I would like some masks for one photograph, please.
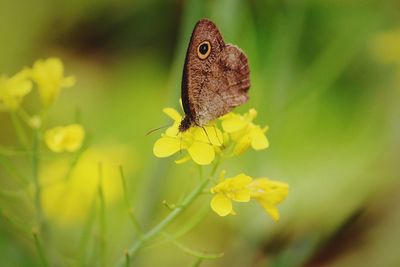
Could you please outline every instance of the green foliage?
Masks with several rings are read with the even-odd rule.
[[[400,264],[397,248],[400,218],[398,190],[400,146],[400,23],[398,0],[300,1],[167,1],[77,1],[51,2],[7,1],[0,4],[0,72],[10,76],[24,66],[30,66],[36,58],[62,57],[67,73],[76,75],[76,85],[61,92],[62,97],[46,112],[47,125],[51,126],[80,122],[84,127],[91,142],[75,153],[54,155],[41,143],[36,148],[38,136],[30,136],[21,114],[0,112],[0,235],[0,266],[112,266],[119,260],[122,265],[140,266],[396,266]],[[249,57],[252,84],[249,103],[238,109],[242,113],[253,107],[258,110],[258,123],[270,126],[267,135],[271,146],[263,153],[248,152],[222,165],[232,175],[240,172],[249,173],[256,177],[265,175],[289,183],[289,198],[282,204],[280,221],[276,223],[262,213],[257,205],[237,210],[238,215],[222,218],[207,212],[209,203],[192,199],[185,193],[196,187],[198,196],[203,193],[194,163],[190,162],[178,166],[170,159],[158,159],[151,153],[158,134],[144,136],[149,130],[168,123],[161,111],[163,107],[174,106],[177,110],[183,61],[193,24],[201,17],[208,17],[217,23],[226,41],[240,46]],[[55,199],[51,193],[57,185],[39,183],[42,176],[51,176],[56,170],[62,174],[55,178],[59,183],[72,182],[71,188],[65,192],[73,198]],[[28,110],[39,110],[39,93],[33,92],[23,100]],[[76,177],[99,177],[99,161],[101,161],[102,184],[93,183],[94,196],[88,193],[91,184],[81,181]],[[44,195],[41,201],[55,200],[53,205],[40,207],[34,191],[39,188]],[[190,199],[190,209],[182,208],[178,203],[186,203]],[[137,257],[132,257],[139,245],[141,250]],[[180,215],[179,221],[164,219]],[[27,150],[34,140],[36,150]],[[37,221],[43,222],[39,231]],[[203,170],[207,175],[211,168]]]

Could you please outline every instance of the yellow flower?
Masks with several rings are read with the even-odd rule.
[[[240,174],[232,178],[228,179],[223,179],[224,171],[221,175],[221,182],[212,188],[211,189],[211,193],[216,194],[213,198],[210,204],[212,209],[220,216],[225,216],[231,214],[235,214],[234,209],[233,211],[232,201],[241,202],[246,202],[250,201],[250,190],[246,187],[252,182],[252,178],[243,174]]]
[[[162,111],[175,121],[173,125],[167,129],[160,139],[158,139],[154,145],[153,150],[154,155],[161,158],[170,156],[181,150],[187,150],[189,156],[175,162],[180,163],[192,158],[191,159],[196,163],[200,165],[208,165],[215,159],[215,148],[222,146],[223,137],[221,131],[214,126],[204,126],[204,129],[200,127],[192,127],[184,132],[179,132],[178,128],[181,121],[182,117],[174,108],[166,108]]]
[[[81,147],[85,134],[84,129],[79,124],[73,124],[68,126],[62,127],[57,127],[47,130],[45,134],[45,140],[50,150],[54,152],[61,152],[66,151],[73,152],[77,150]]]
[[[224,179],[224,173],[223,172],[221,182],[212,188],[211,189],[211,193],[216,194],[213,198],[210,204],[212,209],[220,216],[225,216],[231,214],[235,214],[232,204],[232,201],[239,202],[247,202],[251,199],[254,199],[259,202],[266,212],[270,214],[275,221],[279,220],[279,212],[276,206],[284,200],[288,194],[288,184],[276,181],[272,181],[267,178],[260,178],[253,180],[251,177],[244,174],[240,174],[232,178]]]
[[[43,103],[46,105],[52,104],[55,101],[59,94],[61,89],[65,87],[72,87],[75,83],[75,77],[72,76],[64,77],[64,67],[62,61],[58,58],[50,58],[46,60],[39,60],[34,63],[31,73],[32,79],[38,84],[39,93]]]
[[[249,190],[250,188],[251,197],[258,201],[265,210],[265,211],[271,215],[274,220],[278,221],[280,216],[276,205],[280,203],[287,197],[288,193],[288,184],[276,181],[272,181],[267,178],[258,178],[248,185]]]
[[[241,115],[233,113],[229,113],[221,118],[220,117],[223,130],[229,134],[231,139],[236,143],[233,152],[234,155],[240,155],[251,146],[253,149],[258,150],[266,149],[269,145],[268,139],[265,135],[266,130],[267,132],[268,127],[261,128],[260,126],[253,123],[252,122],[257,115],[256,109],[250,109],[248,113]]]
[[[102,169],[102,187],[104,194],[104,200],[107,205],[112,205],[121,197],[122,191],[118,166],[122,163],[126,175],[130,175],[134,168],[128,163],[136,162],[127,147],[119,144],[113,144],[100,147],[91,147],[82,154],[74,168],[70,171],[70,161],[66,158],[58,158],[44,164],[40,170],[40,180],[42,187],[42,199],[43,211],[47,218],[58,224],[66,226],[84,221],[90,216],[95,202],[98,198],[99,176],[99,163],[101,163]]]
[[[32,83],[28,79],[28,74],[27,70],[23,70],[11,77],[4,76],[0,76],[0,110],[11,111],[18,109],[24,97],[31,91],[32,87]]]

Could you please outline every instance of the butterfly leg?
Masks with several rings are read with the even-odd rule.
[[[212,143],[206,130],[202,125],[201,127],[205,133],[210,144],[211,146],[212,144]]]

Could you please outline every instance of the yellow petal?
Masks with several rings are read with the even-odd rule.
[[[22,70],[9,79],[8,82],[9,91],[10,95],[16,96],[18,97],[22,97],[26,95],[31,91],[32,87],[32,83],[28,78],[28,74],[27,76],[28,71],[25,69]]]
[[[245,127],[247,123],[241,116],[233,113],[231,113],[225,116],[224,116],[221,124],[224,131],[230,133],[235,132]]]
[[[205,126],[203,127],[193,127],[190,131],[196,141],[211,144],[217,146],[222,146],[223,140],[223,136],[221,131],[214,126]]]
[[[180,124],[175,121],[171,127],[167,128],[166,133],[165,131],[166,135],[167,135],[174,138],[178,137],[181,138],[181,136],[179,136],[183,133],[179,133],[179,128],[178,130],[179,125]]]
[[[25,96],[31,91],[32,87],[32,82],[27,79],[27,74],[26,70],[22,70],[13,76],[9,78],[6,76],[0,76],[0,103],[1,109],[6,111],[15,110],[19,107],[22,101],[24,96]]]
[[[45,141],[51,151],[56,152],[60,152],[67,151],[71,152],[75,151],[81,147],[84,137],[84,130],[81,126],[77,124],[73,124],[65,127],[57,127],[47,130],[45,134]]]
[[[194,162],[195,162],[200,165],[207,165],[211,163],[214,160],[215,156],[215,152],[212,146],[208,144],[200,142],[194,142],[188,149],[188,151]]]
[[[251,139],[249,135],[246,134],[238,141],[234,149],[233,154],[236,155],[240,155],[246,151],[249,147],[251,143]]]
[[[163,111],[164,113],[176,122],[178,122],[180,123],[181,119],[182,121],[182,117],[179,113],[179,112],[172,108],[164,108]]]
[[[206,131],[211,142],[211,144],[215,145],[216,146],[222,146],[223,144],[223,135],[220,129],[218,129],[215,125],[213,126],[206,126],[204,127]]]
[[[38,84],[39,93],[43,103],[46,105],[53,103],[58,96],[60,91],[63,87],[68,87],[72,86],[75,82],[75,78],[71,76],[69,77],[64,77],[64,67],[62,61],[58,58],[49,58],[45,60],[39,60],[35,62],[31,71],[31,77]]]
[[[14,85],[10,94],[17,97],[22,97],[26,95],[31,91],[32,87],[32,82],[27,80],[23,80],[25,81],[19,81],[19,83]]]
[[[52,57],[54,58],[48,58],[45,62],[44,60],[44,65],[47,70],[52,77],[62,77],[63,75],[64,69],[62,61],[58,58]]]
[[[219,176],[219,182],[220,182],[224,181],[226,173],[226,170],[222,170]]]
[[[240,189],[242,190],[237,190],[234,195],[233,200],[239,202],[246,202],[250,201],[250,191],[247,189]]]
[[[181,143],[179,139],[168,137],[161,137],[161,138],[157,140],[153,147],[153,152],[156,157],[161,157],[159,158],[167,157],[172,155],[180,150],[180,143]]]
[[[266,149],[269,145],[269,144],[268,140],[263,131],[259,126],[257,126],[251,130],[251,147],[252,145],[253,149],[258,150]]]
[[[66,134],[64,142],[64,146],[66,151],[72,152],[78,150],[81,146],[85,135],[84,130],[81,126],[77,124],[73,124],[66,127],[65,128]]]
[[[266,201],[270,202],[270,203],[275,205],[280,203],[287,197],[289,188],[288,184],[286,183],[276,181],[272,181],[266,178],[258,178],[253,181],[249,186],[249,187],[253,189],[252,192],[252,196],[258,198],[262,198]]]
[[[250,122],[255,119],[255,118],[257,115],[257,111],[253,108],[249,110],[248,113],[245,114],[245,116],[248,122]]]
[[[64,136],[63,127],[55,127],[45,132],[45,141],[50,150],[51,150],[54,152],[62,152],[64,149],[62,142],[64,138]]]
[[[262,200],[257,199],[258,201],[267,213],[271,215],[272,218],[276,221],[278,221],[280,217],[280,215],[278,209],[273,205],[268,202],[260,201]]]
[[[240,187],[243,187],[247,185],[252,182],[252,178],[249,176],[242,173],[232,178],[234,180],[232,180],[234,184]]]
[[[224,216],[229,215],[232,211],[232,204],[230,200],[222,194],[218,194],[214,196],[210,203],[212,210],[218,214],[220,216]]]
[[[190,156],[186,156],[178,160],[173,161],[177,164],[182,164],[190,160],[192,158]]]
[[[273,204],[278,204],[285,200],[288,194],[289,187],[288,184],[280,182],[276,182],[272,181],[271,182],[268,192],[268,200]]]

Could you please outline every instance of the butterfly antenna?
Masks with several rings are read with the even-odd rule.
[[[146,133],[146,137],[147,136],[153,133],[154,132],[155,132],[162,129],[167,128],[173,125],[171,124],[167,124],[169,125],[166,125],[159,127],[155,129],[153,129]]]

